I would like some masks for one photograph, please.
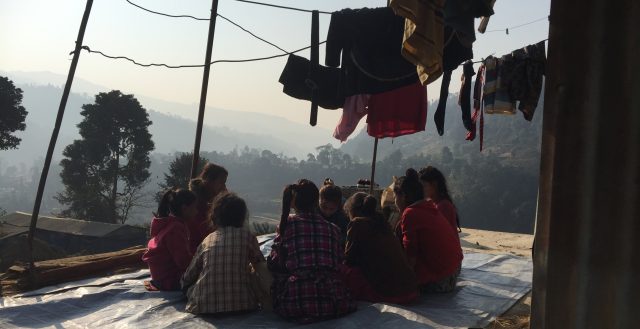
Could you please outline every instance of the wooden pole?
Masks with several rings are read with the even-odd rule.
[[[29,263],[31,270],[34,264],[33,245],[33,240],[45,187],[47,178],[60,129],[70,91],[74,77],[82,47],[85,32],[92,6],[94,0],[87,0],[85,10],[82,19],[77,38],[70,68],[63,92],[49,145],[47,151],[37,191],[36,198],[33,209],[28,235]]]
[[[373,159],[372,157],[371,174],[370,183],[369,194],[373,196],[374,195],[375,183],[375,175],[377,158],[377,154],[378,142],[380,140],[376,137],[374,142]],[[387,0],[387,6],[389,6],[391,0]]]
[[[212,49],[214,38],[217,14],[218,6],[218,0],[213,0],[212,5],[209,28],[203,76],[200,101],[199,106],[199,111],[193,156],[192,160],[191,177],[192,179],[198,174],[197,171],[200,147],[205,110],[207,95],[211,63]]]
[[[373,159],[372,158],[371,174],[370,185],[369,194],[373,196],[375,185],[375,174],[376,168],[377,154],[378,142],[378,138],[376,137],[374,142]]]

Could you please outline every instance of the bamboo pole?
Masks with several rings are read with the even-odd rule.
[[[63,92],[49,145],[47,151],[38,187],[33,209],[28,235],[29,263],[29,268],[33,269],[34,264],[33,245],[33,240],[45,187],[47,178],[60,129],[70,91],[79,59],[80,54],[85,32],[92,6],[94,0],[87,0],[85,10],[82,19],[77,38],[70,68]]]
[[[204,118],[207,95],[211,63],[212,49],[215,31],[218,6],[218,0],[213,0],[210,19],[208,37],[202,84],[196,134],[192,161],[191,178],[193,178],[197,175],[197,171],[202,133],[203,123]]]

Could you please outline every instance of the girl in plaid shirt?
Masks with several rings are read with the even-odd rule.
[[[256,294],[252,289],[249,263],[255,268],[257,264],[264,261],[264,257],[260,251],[256,237],[244,226],[248,213],[245,201],[234,194],[224,193],[214,201],[211,217],[217,228],[214,232],[207,236],[199,246],[193,259],[182,279],[182,288],[186,293],[188,300],[186,311],[196,314],[208,314],[247,311],[258,309],[258,300]]]
[[[273,274],[272,295],[274,311],[286,319],[302,323],[307,323],[339,317],[354,311],[356,307],[339,272],[344,257],[341,240],[341,233],[338,227],[324,220],[317,212],[319,197],[318,188],[309,180],[301,180],[296,184],[287,186],[283,194],[283,206],[281,220],[268,261],[268,265]],[[288,215],[292,206],[296,215]]]

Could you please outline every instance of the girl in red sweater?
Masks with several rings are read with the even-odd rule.
[[[148,244],[148,249],[142,258],[148,265],[151,273],[151,286],[161,290],[179,290],[181,278],[191,261],[193,255],[189,249],[189,235],[185,223],[193,219],[197,214],[197,206],[196,197],[191,191],[183,189],[165,191],[151,224],[151,238]]]
[[[444,216],[452,227],[454,231],[458,232],[460,229],[459,219],[456,208],[450,196],[445,177],[436,167],[429,166],[420,170],[420,179],[423,185],[424,193],[427,199],[433,201],[436,205],[438,209]]]
[[[401,240],[410,264],[414,268],[421,291],[425,293],[434,292],[449,292],[454,290],[460,270],[463,257],[459,239],[456,233],[432,201],[425,200],[423,188],[417,173],[414,169],[408,169],[406,175],[397,180],[394,187],[396,205],[402,214],[396,229],[396,234]]]
[[[213,201],[218,195],[227,190],[226,183],[228,175],[228,171],[223,167],[212,163],[207,163],[198,177],[190,181],[189,188],[197,197],[197,206],[198,212],[196,218],[192,221],[187,221],[187,226],[190,236],[189,246],[192,253],[195,254],[198,247],[207,236],[212,233],[215,229],[213,222],[209,218],[209,214]]]

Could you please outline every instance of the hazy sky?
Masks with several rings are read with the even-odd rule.
[[[203,64],[209,22],[186,19],[174,19],[150,14],[130,5],[124,0],[95,0],[88,25],[84,44],[111,55],[125,55],[144,63]],[[84,0],[0,0],[0,71],[49,71],[66,75],[85,4]],[[213,65],[207,106],[233,110],[268,113],[304,123],[308,121],[309,103],[295,100],[281,93],[282,87],[277,81],[286,61],[286,57],[280,59],[251,63]],[[109,60],[98,55],[82,52],[76,76],[104,86],[125,92],[194,105],[192,112],[177,114],[191,118],[196,118],[203,69],[142,68],[125,61]],[[310,14],[247,4],[229,0],[220,0],[219,13],[233,20],[262,37],[289,51],[308,46],[310,39]],[[274,55],[281,51],[254,38],[223,20],[218,19],[212,59],[236,59]],[[493,53],[499,55],[546,38],[548,33],[548,21],[543,21],[510,31],[509,36],[502,32],[479,34],[473,48],[477,59]],[[549,14],[550,0],[498,0],[488,30],[498,29],[529,22]],[[143,6],[161,12],[209,17],[211,0],[131,0]],[[386,0],[352,0],[348,1],[326,0],[263,0],[270,3],[329,11],[338,10],[345,7],[377,7],[386,5]],[[319,125],[333,130],[340,112],[320,110]],[[321,40],[325,39],[330,16],[321,14]],[[429,99],[437,98],[439,93],[439,80],[428,87]],[[455,92],[459,85],[459,72],[454,72],[450,91]],[[215,125],[209,116],[207,124]]]

